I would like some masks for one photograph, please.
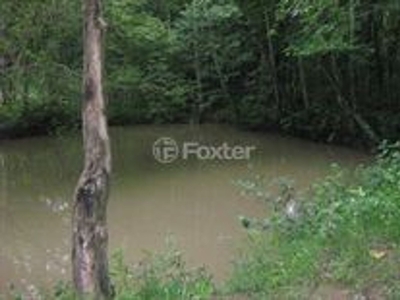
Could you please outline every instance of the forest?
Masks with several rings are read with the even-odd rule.
[[[191,1],[175,0],[104,1],[105,18],[107,25],[105,78],[109,125],[124,125],[154,123],[227,123],[250,129],[277,131],[329,143],[362,144],[372,145],[383,139],[394,140],[400,129],[398,115],[400,111],[398,86],[400,65],[399,43],[400,27],[399,4],[397,0],[374,1],[347,0],[343,1],[251,0],[197,0]],[[80,82],[82,51],[80,2],[63,0],[20,1],[2,0],[0,32],[0,85],[1,89],[0,122],[1,135],[10,137],[62,132],[79,126]]]
[[[0,299],[99,300],[300,299],[399,299],[400,220],[400,2],[396,0],[63,0],[0,0],[0,240],[4,240],[0,249]],[[159,239],[166,239],[167,250],[159,254]],[[169,235],[172,231],[182,243],[176,247]],[[82,140],[78,138],[78,129],[82,129]]]

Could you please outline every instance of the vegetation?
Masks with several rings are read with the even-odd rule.
[[[400,79],[400,2],[396,0],[375,1],[248,0],[104,0],[107,38],[104,51],[107,55],[105,87],[109,105],[108,118],[111,124],[224,122],[256,129],[273,129],[327,142],[377,144],[381,139],[396,140],[400,129],[398,83]],[[400,159],[399,144],[383,146],[375,163],[349,174],[337,167],[329,177],[313,186],[308,194],[295,196],[292,186],[284,184],[280,198],[270,198],[259,176],[254,180],[240,182],[246,191],[263,199],[271,208],[271,215],[264,220],[242,218],[243,225],[249,229],[249,242],[235,265],[235,271],[228,284],[231,293],[261,299],[310,299],[324,293],[324,288],[359,297],[396,299],[400,297],[397,268],[400,257],[400,232],[397,227],[400,216]],[[20,1],[2,0],[0,13],[0,137],[56,133],[78,127],[81,122],[79,113],[82,54],[80,1],[62,0]],[[211,278],[203,269],[188,271],[175,250],[163,256],[152,256],[136,268],[127,267],[119,253],[114,258],[111,273],[116,299],[209,299],[217,293]],[[43,299],[75,299],[73,288],[61,283]],[[16,294],[14,299],[24,299]]]
[[[132,270],[127,267],[120,252],[114,256],[114,268],[113,273],[116,284],[115,288],[117,297],[115,299],[155,299],[200,299],[209,299],[214,291],[214,287],[211,277],[204,268],[195,269],[191,270],[186,267],[182,258],[180,252],[170,247],[168,251],[161,255],[151,255]]]
[[[380,138],[395,139],[399,130],[399,118],[398,89],[400,57],[398,47],[400,28],[400,5],[397,0],[375,1],[362,1],[356,0],[336,1],[256,0],[252,1],[232,0],[171,0],[118,0],[105,2],[105,18],[108,25],[106,48],[106,91],[108,96],[110,123],[120,125],[142,123],[201,122],[226,122],[252,128],[275,129],[323,141],[352,143],[356,140],[372,144]],[[0,12],[0,64],[1,80],[0,130],[3,134],[22,135],[57,132],[66,128],[77,127],[79,116],[80,83],[82,49],[81,30],[80,1],[21,1],[3,0]]]
[[[336,166],[330,176],[313,186],[310,192],[301,199],[297,198],[298,204],[296,214],[290,214],[286,205],[280,206],[281,202],[267,201],[268,205],[284,208],[275,210],[268,220],[268,226],[260,229],[254,219],[251,227],[248,246],[238,260],[230,285],[232,290],[250,295],[257,299],[313,299],[327,287],[354,296],[358,295],[371,299],[398,299],[400,295],[400,287],[398,281],[398,263],[400,256],[400,238],[398,224],[400,213],[400,159],[399,144],[383,149],[374,164],[366,167],[361,167],[351,176]],[[253,182],[249,190],[266,200],[265,193],[260,193],[260,181]]]
[[[111,260],[110,271],[116,300],[179,300],[185,300],[189,299],[200,300],[210,299],[215,290],[211,277],[204,268],[189,269],[184,263],[180,252],[175,249],[172,245],[168,245],[167,251],[162,254],[148,254],[147,258],[137,265],[130,267],[125,262],[121,251],[115,252]],[[76,300],[81,299],[75,293],[73,288],[68,284],[61,282],[49,291],[40,291],[35,288],[31,289],[28,296],[21,293],[14,293],[13,299],[32,299],[57,300]]]

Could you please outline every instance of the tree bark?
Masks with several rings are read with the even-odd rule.
[[[102,51],[104,24],[101,17],[101,0],[83,0],[84,24],[84,53],[82,118],[84,150],[84,166],[75,191],[72,222],[73,235],[72,240],[72,271],[74,287],[79,296],[91,299],[111,299],[113,293],[108,272],[108,261],[107,257],[108,235],[106,219],[106,214],[109,190],[109,181],[111,169],[111,154],[105,114],[105,103],[102,88],[102,62],[103,58]]]

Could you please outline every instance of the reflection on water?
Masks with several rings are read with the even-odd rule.
[[[266,213],[261,203],[249,200],[231,183],[252,171],[272,179],[281,176],[294,178],[297,187],[305,188],[312,181],[325,175],[331,163],[337,162],[345,166],[353,166],[367,159],[366,155],[343,148],[326,146],[278,136],[238,131],[228,127],[211,125],[196,127],[182,125],[164,127],[150,126],[141,126],[130,128],[118,128],[111,130],[113,157],[113,173],[111,197],[109,205],[110,249],[123,249],[128,261],[134,263],[142,257],[145,250],[160,251],[164,248],[166,237],[171,234],[190,265],[206,265],[218,280],[224,278],[228,274],[235,244],[245,235],[238,220],[238,215],[261,216]],[[81,142],[78,136],[59,138],[37,138],[0,142],[0,291],[5,289],[7,282],[13,282],[17,285],[48,284],[58,279],[69,277],[69,215],[73,191],[82,163]],[[190,141],[217,146],[225,142],[234,145],[257,147],[250,161],[202,161],[194,159],[185,160],[180,159],[169,164],[161,164],[152,157],[152,143],[161,137],[171,137],[179,143]]]

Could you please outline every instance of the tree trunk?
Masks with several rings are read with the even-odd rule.
[[[108,236],[106,220],[106,213],[109,189],[109,180],[111,169],[111,158],[102,86],[102,46],[104,23],[101,18],[101,5],[100,0],[83,0],[84,22],[84,53],[82,114],[83,124],[84,159],[84,168],[82,172],[75,191],[72,225],[73,234],[72,245],[72,272],[74,286],[79,296],[91,299],[111,299],[113,293],[109,278],[107,252]]]
[[[309,109],[310,105],[309,100],[307,85],[306,77],[304,67],[303,60],[301,56],[299,56],[297,61],[298,65],[300,81],[302,93],[303,103],[304,107],[306,110]]]
[[[274,46],[271,33],[271,22],[268,14],[268,10],[266,9],[264,15],[265,13],[265,22],[267,38],[268,46],[268,52],[269,60],[272,76],[273,84],[273,88],[275,99],[275,103],[274,108],[276,113],[280,114],[280,105],[281,107],[280,98],[279,88],[278,84],[279,84],[276,58],[275,51],[276,53]]]

